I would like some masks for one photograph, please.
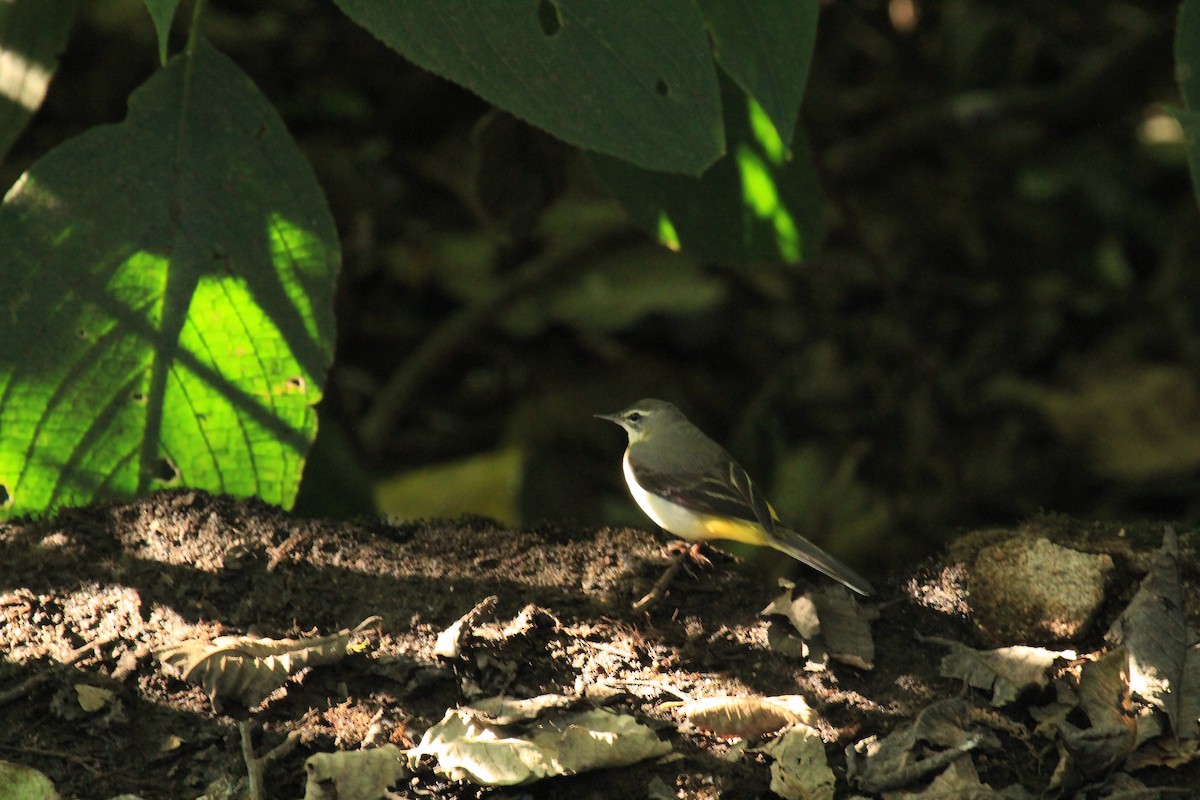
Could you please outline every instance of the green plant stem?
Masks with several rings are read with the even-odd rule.
[[[200,34],[200,23],[204,10],[206,4],[205,0],[195,0],[192,15],[185,52],[189,58],[194,54],[195,50]]]

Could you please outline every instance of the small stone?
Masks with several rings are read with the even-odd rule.
[[[980,637],[990,646],[1073,642],[1084,635],[1105,599],[1105,590],[1114,565],[1110,555],[1084,553],[1057,545],[1044,538],[1031,539],[1018,537],[978,551],[970,577],[970,603]]]

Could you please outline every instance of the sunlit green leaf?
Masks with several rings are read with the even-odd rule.
[[[698,0],[714,40],[716,57],[721,66],[745,92],[759,103],[786,147],[791,145],[815,43],[820,0]]]
[[[807,140],[799,130],[792,154],[785,153],[780,136],[758,103],[727,83],[724,100],[730,152],[698,178],[651,172],[605,156],[592,157],[598,173],[635,220],[668,247],[680,247],[696,257],[731,263],[762,261],[800,262],[814,255],[819,245],[822,226],[823,201]]]
[[[0,285],[0,338],[6,350],[0,365],[0,497],[9,515],[137,493],[161,486],[186,485],[291,504],[316,426],[314,411],[333,349],[332,291],[338,260],[334,226],[313,174],[271,106],[237,67],[202,42],[193,56],[179,56],[133,94],[124,123],[95,128],[48,153],[19,180],[0,206]]]
[[[652,169],[697,175],[722,154],[724,146],[718,85],[709,40],[698,8],[689,0],[597,3],[578,0],[512,0],[502,3],[481,3],[470,0],[407,0],[393,3],[376,0],[335,0],[352,19],[419,66],[469,88],[488,101],[574,145],[603,153]]]

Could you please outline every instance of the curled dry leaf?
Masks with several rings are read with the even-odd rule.
[[[196,639],[157,649],[154,654],[164,672],[203,687],[215,705],[219,698],[232,698],[252,707],[286,683],[290,677],[304,668],[336,662],[344,656],[353,636],[379,620],[372,616],[353,629],[345,629],[329,636],[297,639],[273,639],[244,636],[222,636],[210,642]]]
[[[527,724],[507,726],[487,723],[470,709],[449,709],[442,721],[427,730],[418,746],[409,751],[410,764],[415,768],[422,755],[436,758],[438,771],[453,780],[466,780],[481,786],[509,786],[529,783],[548,777],[573,774],[595,769],[624,766],[671,752],[670,743],[659,740],[652,730],[630,716],[600,709],[565,713],[554,711]]]
[[[434,655],[449,659],[456,659],[462,654],[462,643],[464,639],[477,624],[480,618],[494,610],[498,602],[498,597],[493,595],[485,598],[438,635],[433,648]]]
[[[798,723],[811,724],[817,715],[801,695],[786,695],[770,697],[721,697],[705,698],[684,703],[681,709],[690,722],[698,728],[725,737],[755,738]]]
[[[394,745],[388,744],[377,748],[366,750],[314,754],[305,760],[306,783],[305,800],[376,800],[383,797],[385,790],[410,775],[403,751]]]

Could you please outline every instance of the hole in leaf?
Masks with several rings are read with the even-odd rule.
[[[545,36],[552,37],[558,33],[562,26],[562,22],[557,5],[550,0],[541,0],[538,5],[537,14],[540,26]]]
[[[11,505],[13,499],[8,490],[6,485],[0,483],[0,507],[7,507]]]
[[[306,384],[305,379],[301,376],[294,376],[286,380],[289,388],[295,391],[304,391]]]
[[[659,78],[655,85],[655,92],[659,95],[665,97],[670,95],[670,88],[665,79]]]
[[[154,480],[164,483],[173,483],[179,479],[180,474],[176,466],[171,459],[164,457],[158,460],[155,465],[153,475]]]
[[[130,400],[135,403],[142,403],[146,402],[146,396],[144,392],[138,391],[133,391],[130,395]]]

